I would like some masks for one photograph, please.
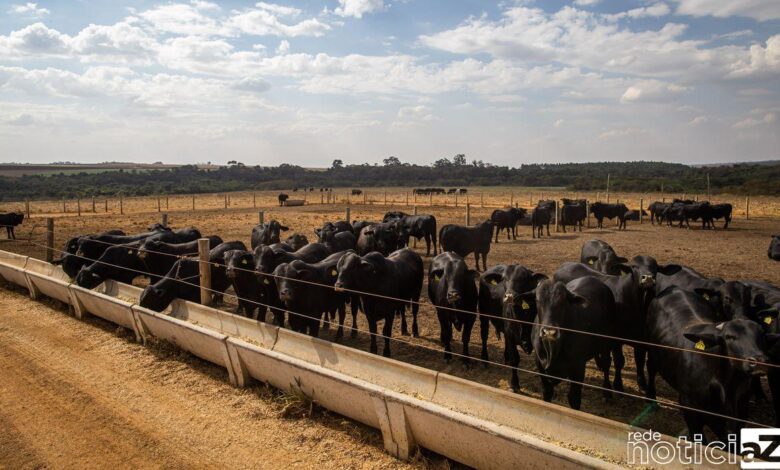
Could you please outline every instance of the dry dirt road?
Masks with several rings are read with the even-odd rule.
[[[380,434],[346,419],[315,409],[311,420],[308,407],[263,385],[238,390],[227,383],[225,371],[162,343],[145,347],[134,342],[130,333],[94,318],[83,323],[68,315],[56,301],[32,302],[21,290],[0,289],[0,468],[227,468],[410,468],[447,466],[447,462],[436,456],[420,457],[409,466],[383,453]]]

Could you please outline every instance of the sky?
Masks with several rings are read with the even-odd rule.
[[[525,163],[650,160],[695,164],[780,159],[780,0],[503,0],[300,0],[295,2],[78,0],[29,2],[0,0],[0,162],[108,161],[190,163],[239,161],[249,165],[295,164],[308,167],[328,167],[335,158],[348,163],[376,163],[391,155],[410,163],[425,164],[461,153],[471,159],[515,167]]]

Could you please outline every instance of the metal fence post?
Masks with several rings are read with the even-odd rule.
[[[50,217],[46,219],[47,232],[46,237],[46,262],[52,262],[54,257],[54,249],[53,251],[54,243],[54,219]]]

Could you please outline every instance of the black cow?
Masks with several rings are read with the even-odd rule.
[[[493,224],[490,219],[472,226],[462,226],[454,224],[448,224],[442,227],[439,234],[440,245],[443,251],[451,251],[465,258],[469,253],[474,253],[475,257],[476,269],[479,270],[479,258],[482,257],[483,269],[487,271],[486,259],[489,252],[492,235]]]
[[[335,233],[346,232],[351,232],[357,236],[359,232],[355,232],[352,225],[347,221],[340,220],[342,221],[330,222],[331,221],[325,222],[321,228],[315,228],[314,231],[315,235],[318,237],[318,241],[322,243],[321,234],[324,231],[331,231]]]
[[[403,235],[400,232],[402,228],[401,224],[397,221],[378,223],[362,229],[358,237],[356,247],[357,251],[361,256],[374,251],[378,251],[387,257],[390,253],[399,249]]]
[[[507,240],[513,239],[517,239],[517,232],[516,228],[519,221],[525,217],[527,211],[525,209],[515,208],[510,208],[506,210],[498,209],[493,211],[490,218],[495,228],[495,242],[498,243],[498,235],[501,230],[506,230],[507,234]]]
[[[139,306],[155,311],[160,312],[166,309],[174,299],[178,298],[194,302],[200,302],[200,274],[198,257],[179,259],[165,276],[157,282],[146,287],[142,293],[139,302]],[[211,287],[212,293],[216,299],[229,287],[230,283],[227,277],[224,262],[224,254],[231,250],[246,250],[246,245],[238,240],[221,244],[209,251],[211,274]]]
[[[338,232],[324,228],[319,233],[319,242],[325,244],[329,250],[333,253],[349,250],[354,250],[356,247],[357,241],[352,232],[347,231]]]
[[[445,350],[444,357],[448,363],[452,357],[451,351],[452,327],[462,332],[463,363],[468,364],[469,351],[468,347],[473,326],[476,320],[476,312],[478,300],[478,293],[475,281],[480,276],[476,270],[469,270],[464,259],[460,256],[451,252],[443,252],[434,258],[431,262],[428,275],[428,294],[431,301],[436,307],[436,311],[440,326],[440,338]]]
[[[631,210],[627,211],[624,217],[626,221],[640,221],[640,210]],[[649,214],[643,208],[641,211],[641,217],[645,217]]]
[[[296,233],[287,238],[284,243],[288,244],[292,249],[292,251],[296,251],[309,243],[308,239],[305,235]]]
[[[613,248],[607,243],[600,240],[594,239],[583,244],[581,252],[580,262],[588,265],[598,271],[606,274],[617,264],[625,263],[628,261],[626,258],[618,256]]]
[[[504,352],[506,364],[512,367],[511,376],[512,391],[519,392],[519,380],[516,369],[521,359],[517,348],[521,347],[528,355],[532,352],[531,329],[536,316],[535,302],[521,299],[521,294],[534,290],[540,281],[547,278],[544,274],[534,272],[520,265],[497,265],[484,272],[480,278],[479,289],[480,332],[482,345],[481,358],[487,362],[488,358],[487,343],[490,323],[494,326],[497,336],[504,334]]]
[[[554,205],[552,209],[545,205],[546,206],[539,205],[532,210],[531,215],[532,238],[542,237],[544,228],[546,225],[547,232],[547,236],[550,236],[550,232],[549,227],[553,217],[553,214],[555,210]]]
[[[722,204],[714,204],[710,205],[709,217],[710,221],[724,219],[724,224],[723,228],[727,229],[732,218],[733,205],[726,203]]]
[[[712,211],[712,207],[707,201],[702,202],[695,202],[689,203],[679,202],[675,202],[664,211],[664,217],[667,221],[667,225],[671,226],[672,222],[678,221],[680,229],[685,222],[687,229],[690,229],[690,220],[697,220],[701,219],[702,223],[702,229],[712,228],[713,224],[711,216]]]
[[[351,195],[358,195],[362,194],[362,190],[358,189],[352,189],[351,191]]]
[[[358,237],[363,228],[371,226],[378,222],[374,222],[363,220],[357,221],[359,220],[354,220],[351,225],[352,226],[352,230],[355,236]]]
[[[776,341],[777,335],[765,335],[760,326],[751,320],[741,318],[720,322],[710,306],[700,295],[675,287],[671,287],[661,292],[650,304],[647,318],[649,334],[653,342],[665,347],[654,347],[649,350],[647,396],[652,399],[656,397],[655,376],[659,372],[668,384],[678,392],[680,404],[688,408],[681,410],[691,437],[702,433],[705,425],[711,429],[719,439],[725,441],[728,433],[737,433],[740,424],[709,414],[699,413],[692,410],[700,410],[742,419],[747,419],[747,408],[752,377],[766,372],[766,364],[769,360],[765,350]],[[735,360],[695,353],[703,351],[730,358]],[[678,348],[693,351],[683,353]]]
[[[289,323],[292,330],[318,337],[321,316],[325,313],[325,326],[329,325],[329,317],[332,321],[337,311],[339,316],[339,327],[336,334],[336,340],[343,338],[343,328],[346,312],[346,304],[355,296],[334,291],[332,287],[338,278],[337,263],[349,251],[335,253],[316,263],[308,263],[298,260],[288,263],[282,263],[274,270],[275,280],[280,299],[289,311]],[[352,337],[356,337],[357,329],[356,319],[359,301],[353,301],[352,306]]]
[[[335,284],[336,289],[346,289],[363,292],[360,296],[361,303],[369,325],[370,337],[370,351],[377,354],[377,321],[384,320],[383,332],[384,340],[383,356],[390,357],[390,339],[395,313],[401,314],[402,324],[402,334],[407,334],[405,314],[407,304],[411,307],[413,319],[412,332],[414,336],[419,336],[417,321],[418,303],[423,284],[424,272],[422,258],[410,249],[406,248],[395,251],[386,258],[376,251],[361,257],[355,253],[347,253],[337,263],[338,278]]]
[[[619,221],[618,230],[626,230],[626,221],[625,216],[628,211],[627,205],[621,203],[617,204],[608,204],[600,202],[596,202],[590,205],[590,211],[596,219],[598,228],[603,228],[603,222],[604,218],[611,220],[616,217]]]
[[[318,262],[330,255],[330,250],[322,243],[311,243],[294,252],[290,252],[264,245],[257,247],[254,251],[255,269],[260,280],[261,295],[274,317],[274,323],[279,326],[284,326],[284,311],[276,287],[275,278],[271,275],[277,266],[283,263],[289,263],[295,260],[299,260],[310,263]],[[265,308],[261,308],[259,318],[265,319]]]
[[[575,230],[578,226],[580,233],[583,228],[583,224],[587,217],[587,201],[584,199],[571,200],[573,199],[562,198],[562,202],[563,204],[560,210],[560,221],[559,225],[562,227],[564,233],[566,233],[566,226],[571,225]]]
[[[289,197],[290,196],[284,193],[280,193],[278,196],[278,200],[279,206],[284,206]]]
[[[253,252],[245,250],[236,249],[224,252],[224,261],[226,268],[226,275],[232,286],[237,297],[238,305],[236,312],[239,313],[243,312],[244,316],[253,319],[255,310],[258,310],[258,319],[262,312],[262,321],[265,321],[265,315],[266,309],[265,305],[261,305],[264,299],[262,295],[264,291],[260,286],[260,280],[255,270],[254,257]]]
[[[615,304],[612,292],[604,283],[594,277],[582,277],[566,284],[547,279],[540,282],[534,292],[523,294],[520,301],[530,302],[535,300],[538,317],[531,334],[536,358],[536,362],[543,388],[543,399],[548,402],[552,400],[555,386],[563,379],[571,381],[569,385],[568,402],[573,409],[580,409],[582,384],[584,380],[586,363],[594,358],[603,375],[603,388],[609,389],[610,352],[618,348],[612,340],[595,335],[612,335],[615,318]],[[605,396],[610,396],[610,392],[605,390]]]
[[[256,225],[252,230],[251,239],[251,248],[253,250],[260,245],[269,245],[280,242],[280,232],[289,230],[287,226],[282,226],[277,220],[272,220],[269,222]]]
[[[780,261],[780,234],[773,235],[771,240],[767,251],[767,255],[771,260]]]
[[[151,237],[144,240],[138,248],[137,256],[145,268],[144,271],[153,274],[153,282],[168,272],[179,257],[194,256],[198,255],[198,239],[182,243],[169,243],[164,241],[157,237]],[[224,242],[219,236],[209,236],[209,251]]]
[[[395,220],[399,221],[402,226],[401,234],[402,238],[401,242],[403,246],[408,246],[408,239],[411,235],[418,240],[425,239],[426,245],[426,256],[430,256],[431,252],[431,246],[433,246],[433,255],[437,255],[437,225],[436,218],[432,215],[410,215],[399,211],[397,212],[387,212],[383,218],[383,222],[389,222]]]
[[[133,235],[119,235],[108,232],[96,235],[89,235],[78,238],[76,250],[73,255],[67,254],[62,257],[61,264],[64,272],[74,279],[82,267],[90,264],[99,258],[110,246],[131,243],[141,240],[156,234],[161,233],[161,231],[152,231]],[[66,251],[71,251],[70,245],[66,245]]]
[[[705,289],[713,291],[718,291],[724,282],[722,278],[708,278],[695,270],[687,266],[681,266],[681,269],[675,272],[671,275],[666,275],[661,273],[657,276],[656,289],[657,294],[671,286],[676,286],[687,291],[693,292],[696,289]]]
[[[16,239],[14,230],[16,226],[22,224],[25,216],[24,213],[14,212],[8,213],[0,214],[0,227],[5,227],[7,232],[8,239]]]
[[[648,206],[651,224],[653,224],[657,221],[660,225],[663,221],[663,215],[665,211],[671,204],[657,201],[655,201]]]
[[[97,286],[107,279],[111,279],[121,282],[130,284],[137,276],[149,276],[152,283],[156,282],[167,272],[162,270],[155,272],[147,271],[147,267],[141,259],[138,250],[143,242],[150,239],[158,240],[169,243],[182,243],[196,240],[201,237],[200,232],[192,227],[175,231],[166,231],[156,232],[152,235],[129,243],[109,246],[94,262],[81,268],[76,277],[76,283],[81,287],[91,289]],[[80,249],[84,249],[84,244],[80,244]]]
[[[70,255],[75,255],[78,249],[79,241],[81,238],[88,237],[98,237],[106,235],[114,235],[125,236],[126,232],[119,230],[112,230],[97,234],[82,235],[70,238],[66,243],[59,258],[51,262],[56,265],[64,264],[65,260],[72,261],[79,258]],[[68,270],[77,273],[81,266],[88,262],[85,260],[78,266],[73,265]],[[75,274],[70,276],[75,278]]]

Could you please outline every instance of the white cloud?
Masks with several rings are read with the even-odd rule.
[[[363,15],[376,12],[384,9],[384,4],[383,0],[339,0],[340,6],[335,9],[335,13],[340,16],[349,17],[362,18]]]
[[[574,0],[573,4],[580,6],[592,6],[597,4],[601,1],[599,0]]]
[[[553,124],[555,128],[559,128],[563,126],[565,122],[565,120],[563,119],[557,119]]]
[[[738,62],[732,64],[732,71],[727,75],[731,78],[741,78],[745,77],[774,75],[780,73],[780,34],[768,38],[764,47],[760,44],[754,44],[750,46],[749,52],[749,56]]]
[[[12,4],[9,13],[10,13],[22,16],[39,17],[47,15],[51,12],[47,9],[42,7],[38,7],[37,3],[28,2],[24,4]]]
[[[601,140],[607,140],[622,139],[626,137],[631,137],[647,133],[646,130],[635,127],[619,127],[602,132],[598,137]]]
[[[320,37],[332,28],[328,25],[315,18],[306,19],[297,23],[289,24],[282,22],[279,17],[278,9],[269,9],[267,4],[259,3],[264,7],[242,11],[234,15],[227,21],[227,25],[233,30],[245,34],[261,36],[269,35],[294,37],[299,36],[311,36]],[[289,12],[281,16],[290,16]]]
[[[767,21],[776,19],[780,19],[780,2],[775,0],[674,0],[679,4],[676,13],[695,16],[710,16],[721,17],[740,16],[749,17],[759,21]]]
[[[690,120],[688,124],[691,126],[696,126],[709,122],[709,118],[707,116],[699,115],[701,116],[697,116]]]
[[[14,31],[7,36],[0,36],[0,56],[10,57],[32,55],[47,56],[67,54],[69,47],[70,37],[55,30],[48,28],[44,24],[39,22],[27,26],[20,30]]]
[[[640,7],[616,14],[606,15],[606,17],[613,20],[617,20],[625,18],[636,19],[648,17],[660,17],[665,16],[671,13],[671,10],[667,4],[660,2],[646,7]]]
[[[629,86],[620,98],[620,103],[653,102],[666,102],[677,98],[680,94],[689,90],[689,88],[678,85],[663,82],[655,80],[645,80]]]
[[[211,8],[203,8],[203,4],[166,4],[138,13],[138,16],[150,24],[153,29],[158,32],[186,35],[228,35],[229,31],[214,18],[208,15],[215,10]]]
[[[762,115],[756,116],[750,116],[743,119],[734,124],[734,129],[742,130],[754,128],[760,126],[772,124],[777,121],[777,112],[767,112]],[[758,114],[755,112],[761,110],[753,110],[753,114]]]
[[[286,54],[290,52],[290,46],[291,48],[289,41],[285,40],[282,40],[276,50],[276,54],[282,55]]]
[[[299,16],[303,11],[299,9],[294,7],[285,6],[271,3],[260,2],[255,5],[258,9],[266,10],[278,16],[293,17]]]

